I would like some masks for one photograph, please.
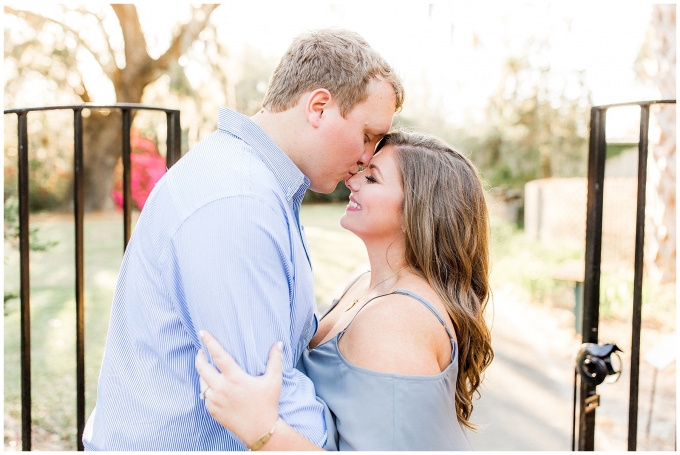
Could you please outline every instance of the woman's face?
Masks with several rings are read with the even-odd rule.
[[[365,170],[356,174],[346,181],[346,186],[351,190],[350,201],[340,222],[342,227],[354,233],[364,240],[377,239],[393,240],[402,233],[403,219],[402,213],[403,191],[401,183],[401,176],[393,146],[387,144],[371,161],[369,167]]]

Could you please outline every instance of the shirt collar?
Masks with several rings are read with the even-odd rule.
[[[300,193],[304,193],[310,185],[310,181],[268,135],[256,124],[249,118],[228,108],[219,108],[218,119],[218,129],[233,134],[251,146],[256,153],[275,176],[284,192],[289,202]]]

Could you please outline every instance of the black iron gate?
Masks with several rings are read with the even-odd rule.
[[[641,110],[639,142],[634,269],[632,331],[628,425],[628,450],[636,450],[637,444],[638,397],[639,375],[643,261],[649,124],[650,105],[658,104],[675,104],[675,100],[658,100],[591,107],[588,167],[588,192],[587,200],[584,303],[582,330],[584,346],[577,360],[577,367],[580,384],[578,450],[594,450],[595,411],[600,401],[596,391],[598,380],[611,373],[611,364],[607,364],[607,359],[616,345],[598,346],[598,329],[599,319],[603,200],[606,151],[606,114],[609,109],[625,106],[639,106]]]
[[[84,252],[83,135],[83,110],[118,109],[122,114],[123,211],[124,234],[123,245],[125,249],[130,238],[132,221],[131,170],[130,155],[131,151],[130,136],[133,110],[149,110],[166,112],[167,122],[167,145],[166,164],[169,169],[181,156],[181,142],[180,111],[176,110],[136,104],[92,105],[83,105],[25,108],[5,110],[3,114],[16,114],[18,118],[18,170],[19,226],[21,337],[22,451],[31,450],[31,397],[30,314],[29,247],[29,169],[27,115],[33,111],[72,110],[74,114],[74,130],[73,193],[75,236],[75,277],[76,313],[76,390],[77,440],[78,450],[83,450],[82,435],[85,424],[84,300]]]

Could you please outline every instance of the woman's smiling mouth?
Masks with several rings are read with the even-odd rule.
[[[360,204],[358,204],[350,195],[350,200],[348,204],[348,209],[357,210],[361,210],[362,208]]]

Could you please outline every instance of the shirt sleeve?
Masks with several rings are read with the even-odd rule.
[[[203,329],[212,333],[242,368],[251,375],[260,375],[264,373],[270,349],[276,341],[283,341],[283,383],[278,412],[286,422],[317,445],[322,446],[326,441],[323,405],[317,401],[312,381],[296,369],[294,363],[294,354],[299,342],[300,333],[293,333],[295,313],[294,303],[292,249],[287,218],[282,208],[275,209],[263,201],[249,196],[235,196],[214,201],[199,209],[186,219],[172,240],[185,305],[196,333]]]

